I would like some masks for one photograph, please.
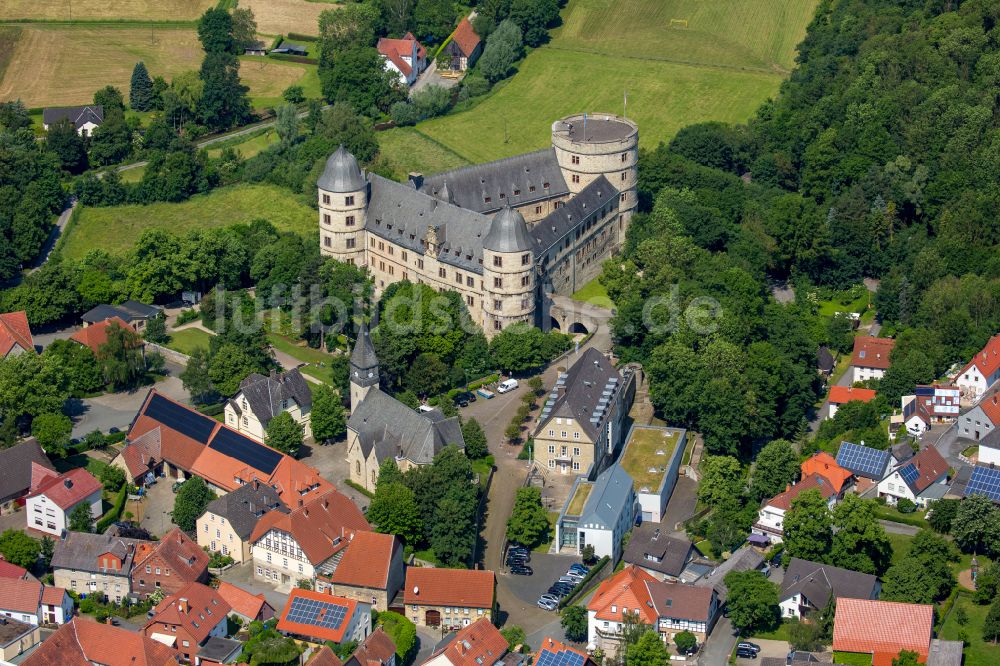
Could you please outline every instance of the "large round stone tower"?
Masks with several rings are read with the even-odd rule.
[[[483,241],[483,331],[491,337],[510,324],[518,322],[534,323],[536,302],[535,295],[535,266],[533,245],[524,217],[508,206],[496,214]]]
[[[355,157],[341,145],[328,159],[324,170],[317,183],[318,189],[320,221],[320,248],[322,254],[349,263],[363,265],[364,231],[367,202],[367,184]]]
[[[617,226],[619,234],[619,243],[623,242],[628,224],[637,207],[638,125],[621,116],[600,113],[588,114],[566,116],[552,124],[552,144],[571,195],[575,195],[601,175],[605,176],[612,186],[619,191],[619,208],[621,217]]]

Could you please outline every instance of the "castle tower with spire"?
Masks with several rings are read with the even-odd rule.
[[[372,388],[378,388],[379,382],[379,366],[367,325],[362,323],[359,332],[350,360],[350,407],[352,415]]]

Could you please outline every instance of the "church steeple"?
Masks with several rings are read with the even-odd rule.
[[[379,372],[378,361],[366,323],[362,322],[358,334],[357,340],[350,359],[350,372],[351,412],[353,412],[373,387],[378,389],[379,379]]]

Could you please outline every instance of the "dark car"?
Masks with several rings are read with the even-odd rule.
[[[560,598],[567,596],[568,592],[567,592],[560,588],[553,586],[548,589],[546,593],[556,596]]]
[[[564,595],[569,594],[573,590],[573,586],[558,583],[550,587],[550,591],[554,590],[560,592]]]
[[[758,652],[754,650],[747,648],[741,647],[737,647],[736,652],[736,657],[755,659],[758,657]]]
[[[476,402],[476,397],[474,393],[470,392],[461,392],[455,395],[454,400],[455,404],[461,407],[466,407],[472,402]]]
[[[510,546],[507,553],[519,553],[527,555],[531,551],[525,546],[515,544]]]
[[[511,566],[511,572],[516,575],[521,575],[530,576],[534,573],[530,566]]]

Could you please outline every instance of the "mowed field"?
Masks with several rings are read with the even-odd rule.
[[[239,0],[238,7],[249,8],[253,11],[260,33],[271,35],[294,33],[306,35],[319,35],[318,18],[321,11],[337,8],[337,4],[332,2],[304,0]]]
[[[318,220],[315,211],[286,189],[270,185],[239,185],[218,189],[179,203],[158,203],[147,205],[130,205],[102,208],[82,208],[75,221],[61,241],[59,247],[63,255],[69,258],[80,259],[93,249],[102,249],[110,253],[119,254],[129,251],[144,230],[159,228],[181,235],[191,230],[221,227],[237,223],[248,223],[256,219],[267,219],[277,228],[307,235],[318,232]]]
[[[491,160],[550,145],[550,123],[565,115],[587,111],[622,113],[625,92],[628,98],[627,115],[640,125],[640,144],[648,148],[671,138],[683,126],[709,120],[740,122],[747,120],[764,100],[774,95],[794,62],[795,47],[802,38],[819,0],[571,0],[562,12],[563,25],[553,31],[552,41],[529,54],[512,80],[468,111],[424,122],[416,127],[424,136],[470,163]],[[687,27],[671,27],[671,19],[687,19]],[[410,171],[409,162],[394,163],[394,170]],[[385,137],[390,146],[398,139]]]
[[[67,20],[118,20],[159,21],[168,20],[172,21],[193,20],[197,18],[208,8],[217,4],[217,0],[1,0],[0,5],[0,20],[21,19]]]

